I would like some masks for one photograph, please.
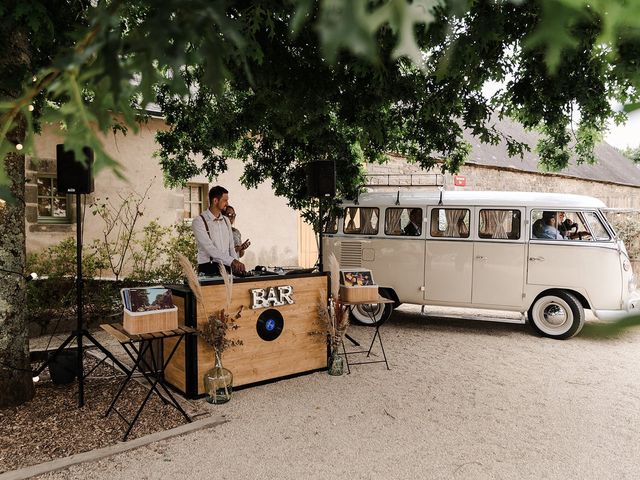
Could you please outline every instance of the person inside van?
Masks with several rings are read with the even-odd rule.
[[[566,238],[572,239],[578,236],[578,224],[567,218],[565,212],[558,212],[557,223],[558,221],[558,229],[561,234]]]
[[[413,208],[410,212],[409,217],[410,221],[403,230],[403,234],[407,236],[417,236],[421,235],[422,212],[420,208]]]
[[[543,224],[543,228],[538,238],[547,239],[566,239],[560,232],[557,227],[557,219],[556,212],[548,211],[544,211],[542,216]]]

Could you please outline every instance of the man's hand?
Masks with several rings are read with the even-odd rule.
[[[231,268],[234,273],[245,273],[246,271],[245,265],[237,260],[234,259],[232,263],[231,264]]]

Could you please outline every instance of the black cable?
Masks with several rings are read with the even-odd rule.
[[[28,275],[25,275],[24,273],[16,271],[0,268],[0,271],[7,272],[5,273],[10,273],[23,277],[27,282],[32,280],[35,279],[33,275],[35,275],[33,273]]]

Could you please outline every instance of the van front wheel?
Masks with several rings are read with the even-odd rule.
[[[556,339],[568,339],[580,332],[584,325],[585,319],[584,309],[578,299],[573,295],[567,292],[561,291],[556,291],[538,298],[533,304],[528,313],[529,323],[536,332],[544,336]]]
[[[367,326],[372,326],[381,325],[390,318],[393,310],[393,303],[387,303],[385,304],[367,304],[355,305],[350,308],[350,320],[354,323]]]

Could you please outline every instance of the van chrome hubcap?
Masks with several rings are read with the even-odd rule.
[[[564,324],[567,320],[568,316],[567,312],[563,306],[555,302],[551,303],[544,308],[543,315],[544,320],[549,326],[554,327],[558,327]]]

